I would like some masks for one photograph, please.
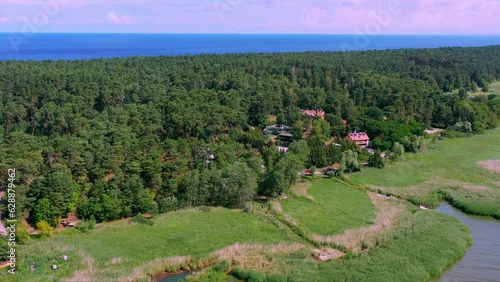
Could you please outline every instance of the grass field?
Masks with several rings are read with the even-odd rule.
[[[368,168],[360,173],[349,175],[349,179],[357,184],[364,185],[413,200],[417,203],[432,205],[437,203],[438,192],[445,194],[453,205],[467,212],[472,213],[500,217],[500,189],[498,182],[500,178],[499,174],[485,169],[476,163],[487,160],[500,160],[500,127],[484,134],[468,138],[449,139],[438,142],[436,148],[421,155],[405,154],[405,160],[391,165],[382,170]]]
[[[277,275],[271,272],[267,281],[394,281],[426,281],[432,276],[440,275],[442,270],[464,254],[467,247],[471,242],[470,229],[455,218],[448,216],[436,211],[422,211],[416,208],[409,207],[399,221],[399,227],[391,232],[392,239],[382,241],[368,252],[328,262],[319,262],[311,258],[310,252],[306,250],[288,255],[278,255],[274,256],[275,263],[288,272]],[[250,272],[240,277],[261,277]],[[253,281],[266,281],[254,279]]]
[[[492,159],[500,159],[500,128],[488,131],[482,135],[478,135],[468,138],[447,139],[437,142],[436,148],[420,155],[412,154],[405,154],[405,160],[391,165],[382,170],[371,168],[364,169],[363,172],[349,175],[350,179],[359,184],[393,187],[403,187],[422,183],[437,177],[482,185],[495,188],[494,181],[498,181],[499,177],[493,173],[488,171],[476,164],[475,162]]]
[[[21,263],[26,266],[18,274],[18,281],[46,281],[50,276],[55,275],[57,279],[72,276],[75,270],[88,268],[88,264],[92,264],[93,273],[89,268],[88,273],[82,273],[82,278],[91,278],[86,281],[98,281],[107,280],[124,281],[119,277],[130,277],[134,269],[141,265],[158,258],[185,256],[199,257],[206,256],[212,252],[236,243],[251,243],[272,244],[289,241],[273,224],[263,222],[243,212],[212,208],[210,212],[197,210],[185,210],[160,216],[153,226],[138,224],[130,224],[124,221],[107,224],[102,228],[94,230],[92,234],[81,234],[77,231],[66,234],[59,234],[50,239],[35,242],[18,250],[22,256]],[[70,257],[70,261],[57,261],[64,253]],[[49,268],[53,264],[57,264],[61,267],[54,272]],[[31,264],[36,265],[36,271],[32,272],[28,269]]]
[[[316,233],[322,235],[329,235],[338,234],[348,229],[356,228],[370,225],[374,223],[375,215],[375,209],[370,200],[366,192],[353,188],[331,180],[316,180],[308,190],[309,195],[312,196],[313,200],[307,199],[303,197],[295,197],[282,202],[283,213],[288,214],[308,228],[310,232]]]

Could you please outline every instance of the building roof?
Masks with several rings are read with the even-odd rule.
[[[353,141],[369,141],[370,139],[368,135],[364,132],[360,132],[358,133],[352,133],[348,134],[348,138]]]

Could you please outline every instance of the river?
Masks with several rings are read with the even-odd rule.
[[[183,281],[189,276],[195,273],[197,271],[192,271],[194,272],[190,272],[180,273],[175,275],[162,277],[158,277],[154,279],[153,280],[153,281],[160,282],[178,282]],[[227,278],[227,282],[243,282],[243,281],[238,279],[231,275],[228,275]]]
[[[476,216],[466,214],[455,208],[446,202],[443,202],[437,210],[449,215],[456,217],[464,223],[472,228],[472,232],[473,242],[472,246],[468,248],[466,253],[463,257],[444,272],[442,276],[431,279],[431,281],[454,282],[483,282],[481,281],[489,282],[500,281],[500,221],[490,217]]]

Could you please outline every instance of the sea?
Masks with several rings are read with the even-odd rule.
[[[140,56],[216,54],[231,53],[266,53],[285,52],[330,51],[377,50],[413,48],[460,47],[472,47],[494,45],[500,45],[500,35],[368,35],[364,34],[340,35],[271,34],[127,34],[121,33],[115,34],[93,33],[35,33],[31,34],[17,33],[0,33],[0,61],[11,60],[74,60]]]

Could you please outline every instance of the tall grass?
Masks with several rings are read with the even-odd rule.
[[[122,221],[106,224],[85,235],[77,231],[69,231],[58,234],[52,238],[41,241],[34,241],[29,245],[21,247],[17,250],[20,255],[20,268],[17,278],[21,281],[46,281],[50,276],[55,275],[56,279],[68,279],[72,277],[77,277],[82,280],[87,279],[94,281],[122,281],[127,277],[143,278],[157,271],[171,270],[169,260],[165,258],[190,256],[192,258],[186,266],[192,268],[206,263],[204,257],[215,251],[237,243],[253,243],[272,244],[290,241],[288,237],[272,224],[264,222],[246,213],[218,208],[213,208],[208,212],[204,212],[197,209],[185,210],[166,214],[156,218],[153,226],[138,224],[130,224],[126,221]],[[53,271],[49,268],[55,260],[66,253],[71,259],[61,264],[57,271]],[[29,270],[30,264],[35,264],[37,268],[34,273]],[[174,264],[174,268],[183,267],[183,265]],[[91,264],[85,262],[86,257]]]
[[[437,276],[449,265],[464,255],[466,249],[471,243],[470,229],[458,220],[454,218],[435,211],[425,211],[409,208],[402,215],[398,228],[391,231],[391,240],[382,240],[368,252],[364,252],[360,254],[347,256],[340,260],[324,262],[319,262],[312,258],[309,252],[304,251],[275,257],[275,263],[283,267],[285,273],[278,275],[262,270],[259,277],[253,270],[238,269],[238,277],[246,279],[256,277],[264,278],[256,281],[266,281],[266,274],[274,281],[426,281],[432,276]]]
[[[369,250],[381,242],[390,238],[391,237],[386,235],[395,227],[397,221],[405,210],[406,206],[404,203],[399,200],[370,192],[368,194],[377,211],[377,215],[374,224],[370,226],[354,229],[350,229],[341,234],[333,236],[323,236],[315,234],[312,235],[313,240],[319,242],[340,245],[356,253]]]
[[[314,200],[302,197],[295,197],[281,202],[283,212],[306,227],[310,232],[322,235],[328,235],[339,234],[348,229],[366,226],[373,224],[375,219],[375,209],[366,193],[338,182],[328,179],[315,181],[309,189],[308,194],[312,196]]]

